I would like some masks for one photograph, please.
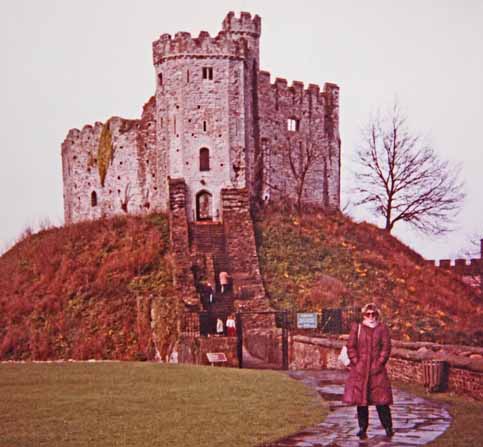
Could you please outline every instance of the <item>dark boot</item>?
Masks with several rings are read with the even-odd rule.
[[[357,414],[358,420],[359,430],[356,435],[360,438],[363,439],[367,437],[367,434],[366,434],[368,426],[369,416],[369,411],[367,406],[357,406]]]
[[[392,437],[394,434],[392,423],[392,418],[391,411],[389,405],[383,405],[381,406],[376,406],[380,421],[384,428],[388,437]]]

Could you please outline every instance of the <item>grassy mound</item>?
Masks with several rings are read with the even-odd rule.
[[[0,258],[0,359],[86,359],[90,358],[117,359],[132,359],[140,356],[153,357],[153,347],[142,345],[148,343],[138,336],[136,298],[152,294],[162,297],[159,314],[165,316],[164,339],[176,336],[176,314],[179,309],[179,300],[173,289],[168,251],[168,221],[163,215],[152,215],[146,218],[126,217],[82,223],[62,228],[49,229],[27,237]]]
[[[119,217],[46,230],[25,238],[0,258],[0,359],[33,360],[60,359],[153,359],[154,352],[150,323],[139,319],[149,320],[151,312],[136,301],[138,297],[155,296],[155,333],[158,351],[163,358],[177,338],[177,318],[182,309],[181,299],[172,285],[172,265],[168,237],[169,231],[167,217],[154,214],[146,217]],[[329,215],[307,211],[300,219],[296,213],[266,209],[257,217],[255,228],[262,275],[273,307],[320,312],[322,308],[365,304],[375,300],[381,307],[395,339],[483,345],[482,306],[474,291],[452,274],[427,265],[419,255],[385,232],[367,223],[357,224],[340,214]]]
[[[3,445],[25,447],[42,445],[57,446],[153,446],[251,446],[276,439],[322,421],[327,413],[327,408],[314,392],[283,374],[265,371],[123,362],[119,363],[0,364],[0,380],[4,387],[0,401],[1,424],[0,435]]]
[[[277,308],[291,308],[308,311],[320,311],[323,307],[359,306],[371,301],[378,303],[382,309],[385,320],[391,326],[393,338],[404,340],[419,340],[483,345],[482,307],[475,292],[451,273],[441,271],[425,264],[421,256],[384,231],[368,223],[356,223],[341,214],[326,215],[317,211],[305,213],[302,218],[288,210],[267,209],[259,217],[255,224],[262,275],[273,306]]]

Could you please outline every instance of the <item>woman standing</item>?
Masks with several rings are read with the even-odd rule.
[[[359,428],[358,436],[365,439],[368,426],[369,418],[368,405],[375,405],[381,422],[389,438],[393,435],[392,418],[389,405],[393,403],[391,386],[385,366],[389,358],[391,349],[391,342],[388,327],[381,322],[381,313],[374,303],[369,303],[362,308],[363,321],[361,325],[356,324],[352,326],[347,345],[348,355],[351,362],[349,366],[350,370],[345,386],[343,402],[357,406],[357,413]]]

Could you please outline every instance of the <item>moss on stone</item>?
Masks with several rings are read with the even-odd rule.
[[[108,166],[112,161],[114,153],[114,148],[112,142],[112,136],[111,132],[110,127],[111,120],[109,119],[103,126],[99,142],[98,151],[98,157],[97,155],[99,175],[102,187],[104,186],[105,178],[107,174]]]

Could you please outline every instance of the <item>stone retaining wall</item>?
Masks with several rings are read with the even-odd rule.
[[[209,365],[206,353],[214,353],[223,352],[227,358],[227,362],[219,365],[234,367],[239,367],[236,348],[237,346],[237,341],[236,337],[216,337],[218,336],[207,337],[182,336],[179,342],[178,351],[178,362],[199,365]]]
[[[423,373],[422,362],[429,360],[438,360],[448,362],[447,391],[468,395],[479,400],[483,400],[483,348],[452,345],[442,345],[433,343],[401,342],[393,339],[393,347],[388,369],[391,378],[402,382],[423,384]],[[338,362],[337,358],[342,347],[345,343],[344,337],[340,338],[324,338],[297,335],[289,337],[289,369],[344,369],[343,365]],[[247,336],[246,345],[251,354],[272,363],[278,352],[281,356],[280,335],[273,331],[261,330],[252,332]]]

